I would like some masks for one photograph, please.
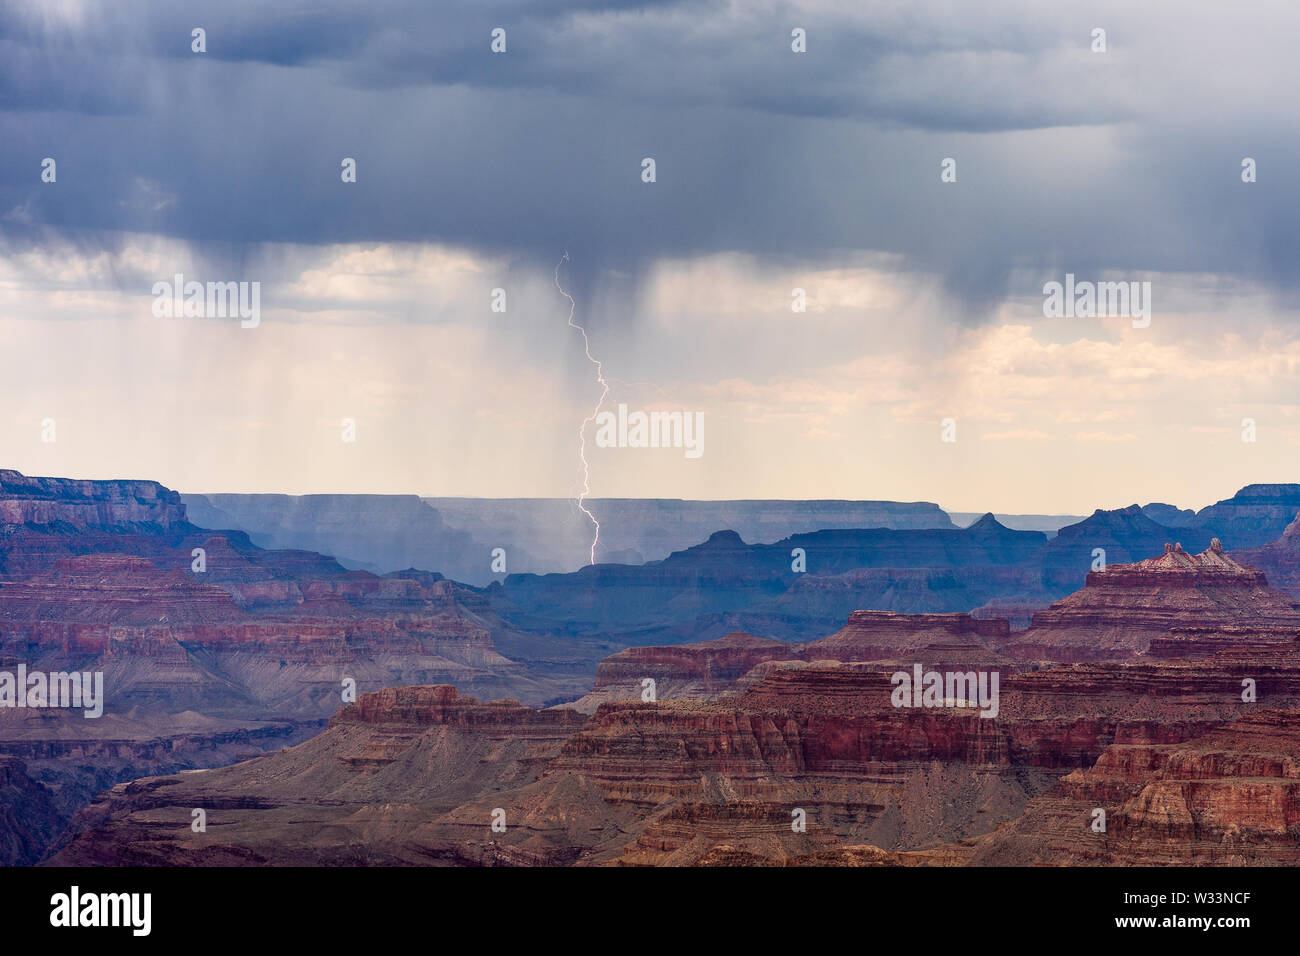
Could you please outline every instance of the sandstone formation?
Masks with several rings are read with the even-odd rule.
[[[638,554],[637,563],[661,559],[702,542],[719,529],[731,529],[746,541],[775,542],[792,535],[828,529],[883,528],[901,530],[954,528],[947,514],[931,502],[808,500],[745,500],[689,501],[674,499],[588,499],[585,506],[601,521],[602,533],[596,556],[597,563],[620,563],[618,553]],[[591,522],[567,499],[511,499],[425,498],[452,525],[483,541],[506,543],[536,558],[540,566],[513,561],[512,570],[541,573],[578,570],[590,562]]]
[[[498,614],[517,629],[598,638],[621,646],[676,643],[744,630],[795,641],[822,637],[863,605],[898,611],[966,611],[1004,592],[1039,592],[1039,575],[1032,566],[1046,539],[1041,532],[1010,531],[988,515],[968,528],[920,530],[861,529],[833,530],[795,535],[773,544],[749,544],[733,531],[716,532],[703,543],[642,566],[596,565],[571,574],[510,575],[501,587],[488,588]]]
[[[786,592],[740,611],[720,615],[715,622],[704,617],[696,621],[694,634],[707,637],[720,630],[740,629],[790,640],[806,640],[811,635],[828,633],[853,612],[864,607],[905,614],[952,613],[980,610],[983,616],[1006,617],[1005,613],[984,613],[985,609],[999,608],[998,601],[1012,600],[1011,616],[1026,625],[1031,614],[1061,595],[1042,590],[1040,570],[1024,563],[1008,566],[996,563],[966,567],[914,568],[861,568],[834,575],[801,575]],[[1016,595],[1011,600],[999,595]]]
[[[468,583],[485,584],[492,580],[484,555],[497,545],[510,551],[512,571],[538,573],[574,571],[588,564],[591,524],[567,499],[416,498],[398,495],[188,495],[183,496],[192,520],[201,525],[245,530],[264,547],[301,548],[339,555],[349,566],[387,572],[410,566],[433,568]],[[588,499],[587,505],[601,519],[603,531],[596,558],[598,563],[655,561],[698,544],[720,529],[731,529],[746,541],[772,543],[794,535],[832,529],[952,530],[980,517],[974,514],[948,515],[932,503],[871,501],[686,501],[671,499]],[[1189,528],[1182,541],[1190,549],[1201,550],[1215,534],[1233,547],[1253,548],[1275,539],[1300,510],[1300,485],[1247,485],[1230,498],[1196,512],[1162,503],[1133,508],[1165,531],[1149,531],[1147,543],[1157,547],[1169,537],[1167,529]],[[1098,540],[1080,555],[1054,559],[1056,572],[1072,567],[1076,575],[1055,583],[1062,592],[1078,588],[1087,569],[1091,546],[1119,547],[1112,560],[1133,561],[1155,554],[1126,546],[1122,530],[1115,539]],[[1102,528],[1096,517],[1070,520],[1069,516],[1008,515],[1003,525],[1053,534],[1066,522],[1086,525],[1080,537],[1093,539]]]
[[[440,512],[414,495],[325,495],[221,494],[182,496],[191,520],[205,527],[236,529],[248,532],[252,540],[263,548],[301,550],[335,555],[348,567],[383,573],[412,568],[435,570],[459,581],[484,586],[495,578],[491,571],[492,547],[507,546],[513,566],[523,571],[533,563],[531,557],[511,539],[476,540],[467,532],[448,526]]]
[[[1262,569],[1271,584],[1295,598],[1300,599],[1300,513],[1287,526],[1279,538],[1261,547],[1233,552],[1234,559],[1244,564]]]
[[[832,862],[950,865],[990,858],[991,834],[1011,833],[1067,784],[1121,745],[1176,749],[1262,706],[1300,711],[1300,653],[1294,645],[1275,645],[1268,660],[1254,650],[1199,659],[1069,665],[1004,677],[998,717],[986,720],[975,707],[896,708],[891,700],[890,664],[769,659],[715,700],[607,701],[589,717],[567,707],[538,712],[512,703],[482,704],[446,688],[406,688],[370,694],[337,715],[327,733],[299,746],[234,767],[118,786],[79,818],[80,835],[53,860],[61,864],[128,861],[157,863],[318,862],[643,865]],[[185,828],[184,807],[223,807],[223,826],[197,838]],[[696,654],[696,663],[772,649],[739,637]],[[1260,704],[1242,700],[1242,680],[1257,681]],[[806,815],[802,832],[789,826],[795,810]],[[504,812],[505,832],[491,831],[497,810]]]
[[[1203,554],[1189,554],[1178,544],[1167,544],[1162,555],[1131,564],[1108,564],[1104,570],[1088,573],[1086,587],[1033,615],[1030,627],[1002,643],[1001,651],[1019,660],[1074,661],[1133,658],[1147,653],[1153,642],[1178,627],[1192,625],[1202,629],[1244,627],[1279,630],[1285,634],[1300,627],[1300,606],[1288,596],[1270,587],[1262,571],[1242,565],[1225,553],[1217,538]]]
[[[44,855],[49,845],[63,831],[66,821],[56,804],[56,797],[49,789],[29,776],[25,762],[11,755],[0,754],[0,867],[35,863]]]
[[[1024,632],[988,612],[1019,594],[1047,594],[1044,536],[1008,531],[989,515],[966,530],[836,530],[753,546],[731,531],[647,566],[598,565],[570,575],[517,575],[482,591],[413,569],[378,577],[308,552],[264,552],[239,532],[204,532],[165,510],[124,530],[82,512],[79,526],[23,521],[0,537],[0,649],[9,661],[90,662],[107,673],[129,709],[111,712],[89,732],[36,714],[0,715],[0,752],[23,762],[6,776],[15,801],[64,821],[95,785],[106,790],[78,815],[47,861],[58,864],[741,865],[938,866],[1041,863],[1291,863],[1300,859],[1293,779],[1300,698],[1300,607],[1213,538],[1197,554],[1174,542],[1116,564],[1113,548],[1144,549],[1162,528],[1138,509],[1096,514],[1051,554],[1072,560],[1098,530],[1110,533],[1107,570],[1087,573],[1081,590],[1034,614]],[[825,617],[865,582],[910,581],[922,591],[987,587],[980,614],[852,609],[810,640],[774,641]],[[997,680],[993,706],[952,685],[932,701],[896,696],[896,675],[930,670]],[[337,710],[337,681],[344,666],[367,694]],[[719,630],[766,614],[789,629]],[[563,695],[602,656],[586,696]],[[35,851],[0,827],[0,844],[19,856]],[[190,545],[207,549],[209,571],[190,571]],[[193,807],[208,811],[207,832],[189,828]],[[163,713],[173,725],[150,739],[151,715]],[[59,771],[73,753],[96,773]],[[791,571],[791,550],[803,548],[807,572]],[[1089,827],[1096,808],[1108,814],[1105,834]],[[326,712],[328,728],[303,741]]]
[[[599,664],[592,691],[579,700],[565,706],[584,713],[592,713],[599,704],[609,700],[640,699],[647,679],[655,681],[655,693],[658,699],[686,698],[710,699],[731,688],[741,678],[759,664],[771,660],[789,660],[798,658],[800,647],[794,644],[735,632],[722,638],[692,644],[630,648],[606,658]]]
[[[1196,511],[1189,509],[1181,509],[1171,504],[1165,503],[1150,503],[1141,507],[1142,514],[1166,528],[1180,528],[1196,525]]]
[[[485,704],[444,686],[392,688],[366,695],[339,712],[323,734],[277,755],[274,766],[258,759],[215,770],[118,784],[81,815],[76,826],[93,829],[76,837],[55,859],[91,864],[190,865],[301,864],[362,865],[492,863],[491,805],[473,827],[463,830],[444,818],[451,810],[476,795],[532,782],[545,758],[555,753],[584,718],[571,711],[536,711],[509,700]],[[190,827],[190,809],[206,809],[208,830],[197,834]],[[515,849],[513,862],[530,862],[527,845]],[[506,817],[517,829],[522,822]]]
[[[165,529],[185,522],[185,510],[177,494],[152,481],[89,481],[69,479],[28,477],[10,469],[0,469],[0,524],[9,526],[61,524],[80,529]]]
[[[1196,556],[1172,547],[1158,558],[1098,572],[1079,599],[1048,618],[1074,625],[1069,608],[1098,608],[1151,634],[1162,653],[1144,655],[1131,639],[1119,644],[1125,659],[1044,665],[999,654],[1017,644],[1005,621],[954,616],[856,612],[834,636],[803,644],[786,644],[744,634],[687,646],[630,648],[603,661],[594,692],[577,705],[538,711],[507,700],[484,704],[449,687],[398,688],[368,694],[336,715],[325,735],[234,767],[118,785],[81,815],[55,863],[425,863],[507,865],[947,865],[1042,862],[1296,862],[1293,750],[1300,735],[1300,630],[1286,629],[1295,609],[1216,545]],[[953,700],[941,707],[897,706],[891,673],[917,665],[1000,675],[998,713],[985,716],[975,701]],[[197,836],[186,828],[185,810],[194,806],[219,807],[221,825]],[[1100,840],[1088,827],[1095,807],[1106,808],[1109,830]],[[657,700],[640,698],[646,676],[655,679]],[[1243,606],[1263,609],[1254,624]]]
[[[1103,551],[1107,565],[1136,562],[1160,555],[1166,542],[1179,539],[1191,552],[1208,548],[1213,532],[1199,528],[1181,528],[1175,536],[1171,530],[1147,517],[1139,506],[1135,504],[1126,508],[1110,511],[1099,510],[1083,521],[1060,529],[1057,535],[1046,545],[1038,562],[1041,568],[1041,581],[1044,589],[1059,596],[1082,587],[1097,558],[1097,549]]]
[[[1090,768],[1071,772],[1048,792],[1030,801],[1024,816],[981,840],[970,861],[977,865],[1211,865],[1222,866],[1295,865],[1300,851],[1300,711],[1259,710],[1187,740],[1163,743],[1134,733],[1117,739]],[[1094,828],[1098,810],[1104,811],[1105,830]]]
[[[645,680],[654,680],[656,697],[661,700],[691,697],[707,701],[738,688],[744,678],[769,661],[895,661],[920,662],[929,667],[985,664],[1014,670],[1013,663],[995,653],[992,646],[1010,635],[1006,620],[977,620],[966,614],[903,615],[889,611],[853,611],[846,625],[827,637],[807,643],[788,643],[736,632],[719,639],[689,644],[630,648],[603,659],[597,671],[592,692],[567,706],[589,714],[605,701],[641,699]]]
[[[1300,483],[1249,484],[1232,496],[1197,512],[1195,526],[1207,529],[1235,548],[1256,548],[1276,539],[1300,512]]]
[[[192,521],[203,526],[245,530],[261,547],[306,549],[338,555],[349,567],[385,572],[410,567],[434,568],[460,581],[484,586],[494,580],[489,558],[492,547],[506,548],[511,572],[545,573],[574,571],[589,563],[592,524],[568,499],[418,498],[412,495],[355,495],[189,494],[182,496]],[[747,540],[773,542],[794,534],[833,528],[953,528],[951,520],[936,504],[921,502],[851,501],[686,501],[670,499],[587,499],[587,507],[599,517],[604,530],[596,555],[597,562],[640,564],[698,544],[718,529],[732,528]]]
[[[580,693],[586,680],[559,667],[534,679],[523,666],[498,653],[492,635],[512,636],[480,591],[450,582],[434,571],[403,571],[382,576],[346,569],[325,554],[260,549],[241,531],[208,531],[191,524],[179,496],[154,482],[32,478],[0,471],[0,672],[102,673],[104,716],[88,719],[78,709],[0,707],[0,752],[22,759],[24,777],[49,790],[54,811],[64,820],[107,785],[146,774],[220,765],[303,740],[318,731],[341,703],[346,678],[361,692],[399,684],[451,682],[485,695],[515,694],[537,704]],[[0,842],[31,863],[35,850],[0,819]]]
[[[1143,507],[1142,512],[1164,527],[1174,529],[1192,528],[1204,530],[1237,548],[1254,549],[1276,539],[1300,511],[1300,483],[1254,484],[1243,487],[1231,497],[1195,512],[1165,504],[1150,504]]]

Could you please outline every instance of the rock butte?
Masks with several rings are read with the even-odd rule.
[[[1270,587],[1262,571],[1242,565],[1227,555],[1216,538],[1207,551],[1196,555],[1185,553],[1178,544],[1168,544],[1163,555],[1131,564],[1116,564],[1088,574],[1085,587],[1033,615],[1030,627],[999,644],[1002,653],[1019,660],[1058,662],[1131,658],[1145,655],[1153,642],[1181,625],[1202,628],[1250,627],[1263,632],[1273,630],[1285,641],[1300,627],[1300,607],[1292,597]]]

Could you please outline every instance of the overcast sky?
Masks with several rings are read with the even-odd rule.
[[[703,412],[705,454],[694,460],[674,449],[595,448],[587,430],[591,493],[603,496],[925,499],[956,510],[1077,513],[1157,499],[1199,508],[1253,481],[1300,480],[1300,207],[1298,114],[1300,7],[1291,2],[899,3],[263,2],[95,4],[48,0],[0,7],[0,465],[33,474],[154,478],[184,491],[403,492],[433,495],[570,496],[581,486],[577,429],[602,394],[553,273],[567,249],[560,276],[612,388],[605,406]],[[179,273],[192,280],[261,282],[261,322],[154,316],[152,286]],[[1044,317],[1044,282],[1150,281],[1152,321]],[[343,158],[356,159],[356,183],[341,182]],[[807,312],[791,311],[792,289],[806,290]],[[506,312],[490,311],[494,288],[506,289]],[[943,159],[956,160],[956,182],[940,181]],[[940,441],[943,419],[956,420],[956,442]],[[193,28],[206,30],[206,53],[192,52]],[[806,53],[791,51],[793,29],[806,30]],[[506,53],[490,50],[496,27],[506,30]],[[56,182],[41,181],[44,158],[56,160]],[[656,182],[642,182],[643,158],[655,159]],[[356,442],[342,441],[342,419],[356,421]],[[1254,159],[1258,181],[1242,182],[1244,158]]]

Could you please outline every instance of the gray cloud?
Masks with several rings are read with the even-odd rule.
[[[1086,12],[995,1],[967,9],[939,2],[840,7],[786,4],[530,2],[496,3],[260,4],[9,7],[0,17],[0,236],[17,242],[53,231],[93,246],[125,230],[186,238],[222,263],[240,263],[249,245],[272,242],[431,240],[459,243],[545,265],[565,246],[573,251],[576,291],[587,291],[614,269],[635,276],[656,259],[735,249],[783,262],[830,261],[859,249],[897,253],[909,268],[936,274],[953,300],[953,321],[977,321],[1006,296],[1034,291],[1012,285],[1013,276],[1111,270],[1213,272],[1264,282],[1288,297],[1296,290],[1297,138],[1288,94],[1300,78],[1288,45],[1300,12],[1283,4],[1224,21],[1218,4],[1098,4]],[[1260,182],[1242,185],[1238,165],[1245,154],[1260,161]],[[359,182],[344,187],[337,174],[344,155],[359,160]],[[489,30],[508,28],[509,53],[489,54]],[[790,27],[808,29],[809,53],[789,52]],[[189,29],[207,29],[209,54],[189,53]],[[38,182],[44,155],[60,163],[56,186]],[[958,183],[939,183],[939,160],[958,159]],[[1108,29],[1109,52],[1088,52],[1092,27]],[[656,158],[659,182],[639,182],[641,157]]]

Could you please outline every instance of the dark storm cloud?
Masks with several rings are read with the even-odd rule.
[[[1286,289],[1295,287],[1297,189],[1287,171],[1300,156],[1284,99],[1298,78],[1283,38],[1298,16],[1283,5],[1269,9],[1270,24],[1217,17],[1213,4],[1100,5],[1084,13],[1027,3],[820,5],[689,3],[264,3],[10,6],[0,16],[0,235],[19,242],[54,231],[94,244],[125,230],[189,238],[224,260],[251,242],[441,240],[551,262],[559,247],[574,251],[574,283],[595,281],[578,263],[631,272],[658,258],[736,249],[783,261],[823,261],[857,248],[900,253],[910,267],[935,273],[972,319],[1005,296],[1017,269],[1229,272]],[[1245,154],[1260,159],[1260,183],[1242,185],[1238,165]],[[488,52],[490,29],[508,29],[509,53]],[[38,182],[44,156],[59,160],[57,186]],[[958,183],[939,183],[939,160],[958,158]],[[357,158],[358,183],[340,184],[339,161]],[[790,53],[793,26],[808,29],[808,54]],[[1108,53],[1090,53],[1090,30],[1108,28]],[[193,26],[207,29],[207,55],[189,52]],[[657,160],[658,183],[640,183],[640,160]]]
[[[868,118],[942,129],[995,130],[1108,121],[1117,117],[1118,103],[1106,96],[1054,97],[1055,91],[1025,87],[1023,71],[1086,44],[1087,31],[1064,32],[1059,24],[980,17],[960,19],[902,8],[873,20],[815,6],[650,0],[624,2],[508,0],[457,5],[424,2],[238,3],[179,5],[154,0],[125,8],[69,3],[77,17],[16,7],[0,12],[0,40],[10,57],[0,104],[17,109],[97,109],[86,100],[93,91],[126,110],[147,105],[151,82],[119,85],[122,76],[140,79],[140,60],[190,60],[190,30],[199,25],[207,32],[207,58],[223,62],[325,67],[332,82],[371,88],[463,84],[473,87],[558,91],[632,103],[709,104],[798,115]],[[489,33],[495,26],[508,29],[512,49],[507,57],[486,56]],[[808,31],[811,55],[792,57],[789,31],[796,26]],[[95,79],[110,81],[111,92],[98,91]],[[985,96],[1003,85],[1005,96]]]

